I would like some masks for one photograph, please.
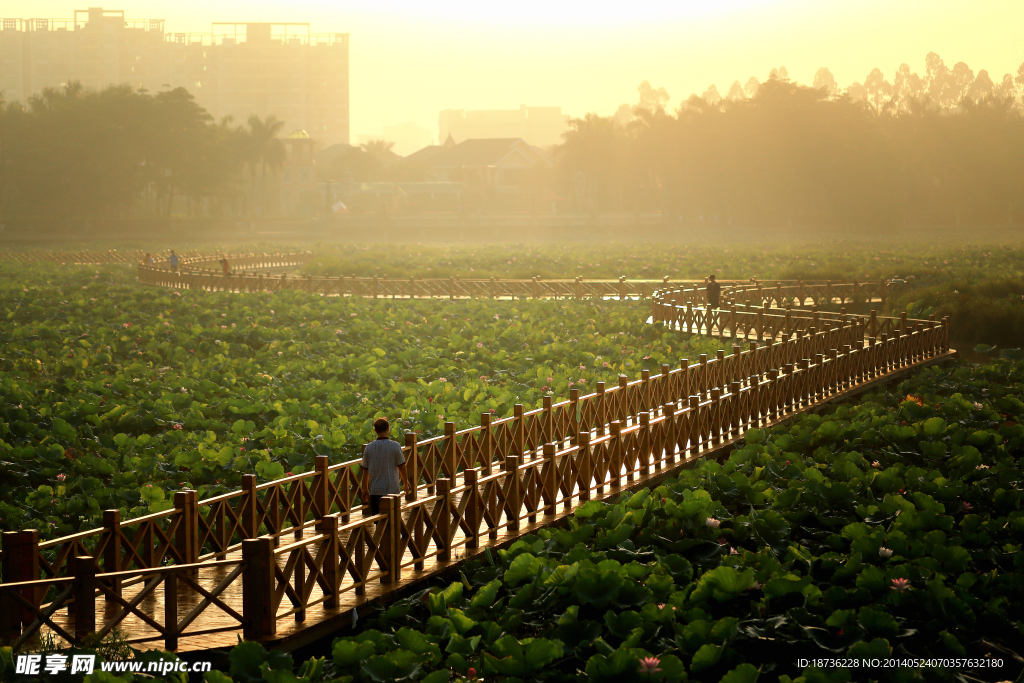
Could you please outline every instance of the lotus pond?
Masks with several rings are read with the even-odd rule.
[[[381,609],[331,646],[331,652],[296,665],[288,655],[243,642],[231,651],[229,671],[206,674],[206,682],[329,683],[489,681],[700,682],[714,683],[888,681],[1005,681],[1022,675],[1024,622],[1019,606],[1024,600],[1024,474],[1022,470],[1024,361],[998,359],[988,365],[927,369],[892,389],[768,430],[752,430],[724,462],[700,461],[676,479],[608,503],[589,502],[578,509],[566,528],[553,528],[521,539],[508,549],[461,565],[459,580],[440,584]],[[856,666],[807,665],[807,660],[858,662]]]
[[[254,473],[264,481],[311,468],[315,454],[330,455],[333,462],[355,458],[372,435],[371,420],[383,414],[424,438],[442,431],[446,419],[462,427],[479,423],[479,412],[510,416],[516,403],[538,408],[546,394],[561,400],[573,386],[585,393],[599,380],[615,383],[620,372],[634,378],[642,370],[717,351],[720,342],[685,338],[645,323],[648,303],[592,302],[390,301],[311,296],[298,292],[235,295],[138,287],[131,269],[5,266],[0,285],[0,511],[0,528],[40,527],[44,536],[62,535],[97,522],[102,509],[119,508],[129,517],[171,507],[170,491],[192,486],[204,497],[239,486],[241,474]]]

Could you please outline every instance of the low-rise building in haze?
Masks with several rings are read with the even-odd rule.
[[[522,105],[516,110],[443,110],[439,116],[439,140],[444,140],[451,136],[457,144],[470,139],[518,138],[535,147],[546,148],[563,142],[562,136],[568,129],[569,116],[562,114],[560,107],[530,107]]]

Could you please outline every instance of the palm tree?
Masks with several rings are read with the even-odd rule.
[[[267,212],[266,175],[268,165],[272,171],[279,170],[283,164],[286,153],[283,142],[277,137],[285,122],[277,119],[274,115],[268,115],[264,120],[254,114],[248,119],[249,131],[249,154],[250,166],[253,171],[256,163],[261,165],[261,190],[263,197],[264,216]]]
[[[394,142],[387,141],[383,139],[374,139],[360,145],[360,148],[364,151],[373,154],[386,154],[391,151],[395,144]]]

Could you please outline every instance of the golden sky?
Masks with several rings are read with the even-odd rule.
[[[564,112],[577,116],[592,111],[610,115],[620,103],[637,101],[637,85],[645,79],[668,90],[672,106],[713,84],[724,94],[735,79],[744,83],[753,75],[763,81],[772,67],[785,66],[791,78],[809,85],[818,66],[829,66],[841,86],[862,80],[873,67],[880,67],[890,80],[901,62],[923,74],[925,54],[937,51],[949,66],[963,60],[976,72],[986,68],[995,82],[1024,63],[1024,0],[677,0],[673,2],[610,2],[599,0],[357,0],[132,0],[104,5],[107,9],[124,9],[128,18],[165,18],[168,32],[208,32],[212,21],[310,21],[314,32],[347,32],[351,34],[350,99],[352,141],[364,134],[379,136],[384,126],[413,120],[436,136],[440,109],[513,109],[522,104],[562,107]],[[0,17],[70,17],[77,6],[65,0],[3,0]]]

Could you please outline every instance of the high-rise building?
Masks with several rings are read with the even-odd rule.
[[[78,81],[90,89],[126,83],[133,87],[155,92],[165,88],[185,87],[218,120],[229,115],[241,124],[251,115],[274,116],[285,121],[284,131],[302,129],[325,145],[349,142],[349,35],[344,33],[312,33],[308,23],[214,23],[210,33],[166,33],[164,20],[126,20],[123,10],[88,9],[75,11],[73,19],[0,19],[0,88],[6,101],[25,101],[44,89]]]
[[[439,140],[446,140],[450,134],[457,144],[469,139],[508,138],[519,138],[536,147],[549,147],[563,142],[562,136],[568,129],[568,116],[562,114],[560,107],[529,107],[523,104],[517,110],[444,110],[439,113]]]

